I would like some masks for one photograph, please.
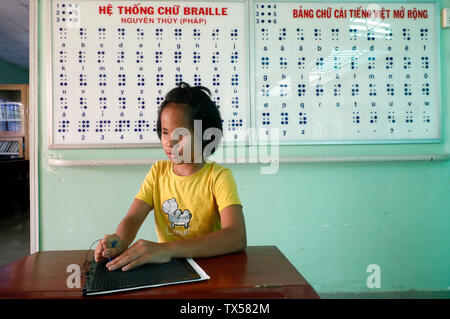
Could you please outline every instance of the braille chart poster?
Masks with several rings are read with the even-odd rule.
[[[59,148],[137,147],[159,145],[156,129],[157,110],[166,93],[181,81],[209,87],[222,115],[225,143],[265,144],[275,131],[277,139],[270,138],[270,143],[292,144],[383,143],[440,142],[439,66],[438,17],[435,3],[356,3],[240,1],[221,2],[217,1],[72,1],[52,0],[51,5],[51,64],[52,91],[50,147]]]
[[[440,137],[439,76],[439,65],[437,35],[439,28],[435,4],[429,3],[350,3],[260,2],[253,3],[252,17],[254,28],[254,87],[255,97],[253,115],[255,127],[269,135],[270,129],[277,128],[280,143],[292,144],[325,143],[381,143],[421,141],[426,142],[438,142]]]
[[[220,109],[223,121],[224,140],[236,143],[246,143],[249,118],[248,90],[248,18],[247,3],[242,1],[229,2],[205,1],[188,2],[136,1],[55,1],[51,1],[52,79],[52,120],[51,147],[57,148],[86,147],[133,147],[159,145],[159,139],[156,132],[157,110],[166,93],[183,80],[193,86],[202,85],[211,90],[213,99]]]

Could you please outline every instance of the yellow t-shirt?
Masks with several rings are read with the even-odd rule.
[[[231,205],[242,205],[238,196],[236,183],[230,170],[213,162],[208,162],[195,174],[188,176],[178,176],[173,171],[173,163],[167,160],[156,162],[151,168],[135,198],[142,200],[154,208],[156,230],[159,242],[167,242],[184,238],[190,238],[205,235],[221,229],[220,212],[225,208]]]

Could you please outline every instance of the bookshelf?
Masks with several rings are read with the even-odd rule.
[[[28,85],[24,84],[0,84],[0,159],[13,159],[18,158],[28,160],[29,149],[28,132]]]

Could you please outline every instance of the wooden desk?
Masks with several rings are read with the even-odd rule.
[[[182,284],[104,295],[95,298],[175,298],[180,299],[191,298],[195,299],[212,298],[220,298],[224,299],[235,298],[249,299],[256,298],[306,298],[315,299],[319,297],[311,286],[275,246],[255,246],[247,248],[244,252],[209,258],[196,258],[195,260],[212,279],[206,281]],[[66,272],[67,266],[71,264],[77,264],[82,267],[88,251],[42,251],[21,259],[9,265],[0,268],[0,298],[93,298],[95,297],[82,297],[81,291],[85,279],[81,279],[81,288],[68,288],[66,282],[70,273]],[[88,254],[92,256],[93,250]]]

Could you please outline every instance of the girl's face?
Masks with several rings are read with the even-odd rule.
[[[186,144],[190,142],[190,137],[193,136],[193,129],[191,126],[187,107],[183,104],[169,103],[163,110],[161,114],[161,140],[164,151],[171,161],[178,163],[180,163],[181,158],[186,164],[187,160],[183,157],[183,149]],[[193,143],[190,143],[191,155],[191,161],[193,154]]]

